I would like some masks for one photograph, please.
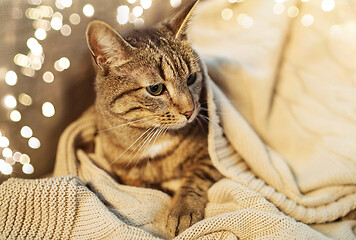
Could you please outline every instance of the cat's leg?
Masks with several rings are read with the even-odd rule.
[[[167,226],[169,232],[172,237],[176,236],[192,225],[204,218],[205,207],[207,203],[207,191],[211,186],[215,182],[222,178],[222,176],[212,164],[208,154],[204,158],[199,160],[196,165],[191,171],[187,172],[181,187],[174,196],[172,202],[171,211],[168,217]]]

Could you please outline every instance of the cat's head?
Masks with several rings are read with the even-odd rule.
[[[100,21],[94,21],[89,24],[87,30],[87,42],[93,57],[97,74],[96,83],[96,90],[97,94],[96,107],[100,114],[113,126],[119,121],[137,121],[132,124],[142,128],[155,127],[164,127],[175,129],[183,127],[194,120],[201,110],[199,101],[203,86],[204,74],[200,60],[189,44],[186,34],[187,23],[197,2],[196,0],[173,17],[155,26],[129,31],[121,36],[108,25]]]

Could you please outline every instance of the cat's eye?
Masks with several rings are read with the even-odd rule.
[[[154,96],[157,96],[163,93],[165,89],[165,85],[164,85],[160,83],[159,84],[146,87],[147,92]]]
[[[195,83],[195,82],[197,78],[197,74],[196,73],[192,73],[192,75],[191,73],[187,79],[187,85],[189,86]]]

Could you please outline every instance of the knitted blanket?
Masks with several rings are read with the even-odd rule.
[[[240,5],[231,4],[227,1],[205,1],[199,7],[196,19],[191,27],[191,38],[206,62],[212,80],[208,78],[209,134],[209,152],[214,165],[226,177],[209,188],[208,201],[205,212],[205,219],[192,226],[175,239],[354,239],[356,223],[353,211],[356,207],[356,178],[355,149],[356,135],[354,103],[356,88],[352,81],[355,67],[349,62],[343,61],[346,57],[356,62],[356,56],[347,55],[350,47],[355,47],[354,34],[348,26],[355,23],[355,18],[343,13],[351,11],[344,0],[338,1],[333,14],[323,14],[320,9],[321,0],[299,3],[299,17],[292,19],[285,14],[277,15],[265,10],[274,8],[274,1],[250,0]],[[106,163],[100,152],[100,142],[95,136],[95,117],[92,110],[88,110],[82,117],[68,127],[60,138],[54,177],[34,180],[11,179],[0,185],[0,239],[163,239],[167,237],[165,226],[171,199],[164,193],[156,190],[120,185],[103,170],[97,167],[94,162]],[[235,22],[227,22],[220,17],[221,10],[228,7],[253,17],[255,25],[247,31]],[[313,14],[318,17],[312,26],[307,28],[299,24],[304,14]],[[341,23],[335,31],[349,31],[348,38],[330,34],[330,23]],[[351,17],[346,27],[341,24],[347,16]],[[290,7],[298,2],[287,1],[285,7]]]

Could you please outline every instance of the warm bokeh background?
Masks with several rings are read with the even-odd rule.
[[[50,173],[54,165],[57,144],[60,134],[67,125],[74,120],[92,103],[94,98],[93,83],[94,78],[90,55],[85,42],[85,30],[88,23],[94,19],[100,19],[107,22],[120,32],[138,26],[152,24],[168,16],[190,2],[189,0],[152,0],[95,0],[84,1],[60,0],[2,0],[0,4],[0,100],[0,183],[10,177],[26,177],[35,178]],[[16,162],[11,156],[16,152],[29,155],[29,159],[18,154],[14,155]],[[24,171],[32,172],[31,165],[35,168],[33,174],[25,174]],[[26,164],[30,160],[30,165]]]

